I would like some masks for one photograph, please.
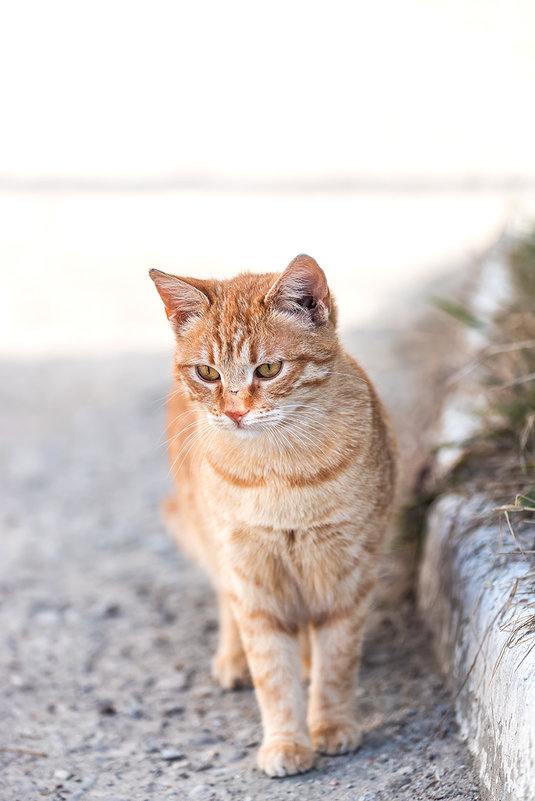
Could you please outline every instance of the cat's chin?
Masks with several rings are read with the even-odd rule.
[[[261,426],[253,421],[248,423],[243,423],[239,425],[234,424],[227,426],[222,426],[222,430],[229,434],[243,438],[250,438],[259,436],[262,432]]]
[[[213,415],[209,415],[209,420],[213,428],[218,432],[226,434],[235,435],[242,438],[251,437],[257,437],[266,432],[266,423],[273,424],[274,420],[272,418],[269,422],[265,419],[251,419],[243,420],[239,423],[234,422],[228,418],[224,418]]]

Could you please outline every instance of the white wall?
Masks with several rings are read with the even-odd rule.
[[[309,251],[323,264],[340,298],[343,324],[352,325],[366,320],[403,287],[484,247],[511,216],[535,211],[535,163],[533,98],[535,94],[535,6],[528,0],[403,0],[304,2],[300,0],[218,0],[133,2],[52,0],[47,3],[20,1],[3,9],[0,32],[0,355],[154,347],[169,339],[145,271],[149,265],[185,274],[228,275],[240,269],[279,270],[299,251]]]

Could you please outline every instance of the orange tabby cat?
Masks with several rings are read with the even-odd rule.
[[[270,777],[306,772],[314,763],[314,750],[329,754],[345,753],[358,747],[361,736],[354,714],[355,684],[366,617],[395,488],[396,448],[389,421],[366,374],[342,348],[336,335],[336,309],[323,272],[312,258],[301,254],[280,274],[245,274],[223,281],[182,278],[150,270],[176,336],[175,387],[169,402],[169,451],[176,483],[176,497],[165,502],[165,520],[185,550],[207,568],[219,596],[220,638],[212,673],[225,689],[253,681],[265,732],[257,763]],[[307,712],[301,678],[301,667],[311,677]]]

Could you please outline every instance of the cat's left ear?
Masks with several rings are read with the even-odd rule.
[[[282,310],[293,314],[306,315],[316,324],[322,324],[328,320],[331,309],[331,300],[326,278],[324,272],[313,258],[304,254],[300,254],[292,261],[271,287],[265,298],[265,302],[277,306]]]

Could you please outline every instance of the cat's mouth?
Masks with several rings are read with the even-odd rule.
[[[250,434],[258,434],[262,431],[262,427],[259,421],[253,418],[249,419],[245,418],[241,420],[236,420],[234,421],[227,418],[222,421],[222,425],[221,427],[228,431],[243,435]]]
[[[258,435],[270,428],[278,422],[280,422],[280,416],[272,411],[267,413],[252,416],[251,413],[238,417],[230,417],[226,415],[211,415],[213,425],[219,430],[240,435]]]

